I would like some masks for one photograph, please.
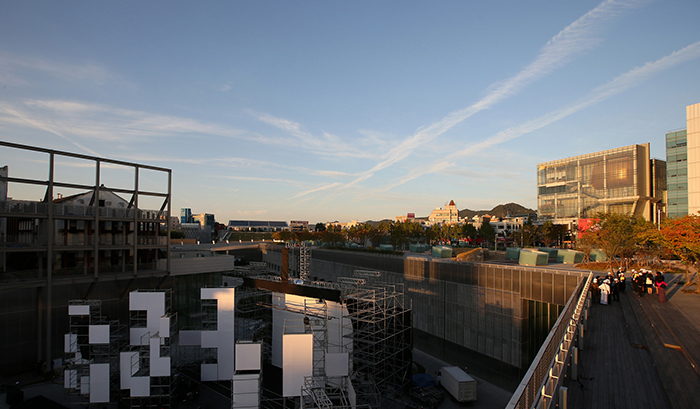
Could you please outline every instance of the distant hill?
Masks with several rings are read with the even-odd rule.
[[[488,214],[492,216],[503,217],[507,216],[508,214],[512,216],[517,215],[533,213],[536,213],[536,211],[531,209],[526,208],[516,203],[499,204],[491,210],[479,210],[477,211],[468,209],[464,209],[459,211],[459,218],[471,218],[476,215],[480,215]]]

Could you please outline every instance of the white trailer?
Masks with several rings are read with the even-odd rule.
[[[440,383],[458,402],[474,402],[477,398],[477,383],[475,379],[456,366],[444,367],[440,369]]]

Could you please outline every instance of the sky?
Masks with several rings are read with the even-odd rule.
[[[697,0],[533,1],[237,1],[180,2],[156,1],[81,2],[0,1],[0,140],[10,142],[172,169],[172,209],[191,208],[193,213],[213,213],[221,224],[233,219],[325,222],[378,220],[413,213],[421,217],[453,200],[459,209],[487,210],[511,201],[537,209],[536,168],[538,163],[635,144],[650,143],[652,158],[665,159],[664,133],[686,127],[686,106],[700,102],[700,4]],[[0,166],[9,165],[10,177],[41,177],[47,172],[39,156],[0,148]],[[62,175],[94,184],[95,176],[79,160],[60,163]],[[107,187],[134,185],[133,177],[116,170],[101,179]],[[168,180],[145,171],[138,186],[163,186]],[[11,185],[8,194],[15,198],[39,198],[40,193]]]

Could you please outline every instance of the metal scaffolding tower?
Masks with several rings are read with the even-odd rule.
[[[69,332],[66,336],[65,354],[64,387],[69,398],[76,404],[86,404],[90,402],[90,365],[105,364],[109,365],[109,401],[114,402],[119,398],[119,352],[126,344],[126,326],[120,325],[118,321],[111,321],[102,315],[101,308],[102,304],[101,300],[71,300],[69,303]],[[86,312],[84,313],[70,313],[72,310]]]
[[[307,242],[301,242],[300,245],[299,270],[300,275],[300,279],[305,280],[303,281],[308,281],[310,276],[310,266],[311,250]]]
[[[175,394],[174,381],[171,368],[170,376],[151,376],[150,372],[151,362],[150,339],[157,336],[160,340],[159,358],[170,357],[172,367],[172,336],[160,337],[158,333],[145,332],[141,337],[140,345],[130,347],[131,351],[138,352],[138,362],[132,360],[132,366],[139,368],[133,376],[150,376],[150,385],[150,396],[144,397],[126,397],[131,409],[166,409],[171,408],[173,403],[172,399]],[[170,318],[169,334],[174,334],[177,324],[176,315],[172,310],[172,290],[138,290],[142,292],[164,292],[165,316]],[[130,328],[147,328],[147,312],[143,310],[130,310]]]

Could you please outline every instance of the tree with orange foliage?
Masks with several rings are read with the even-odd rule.
[[[692,285],[696,283],[696,292],[700,294],[700,287],[697,276],[693,280],[688,270],[688,264],[696,262],[700,260],[700,217],[696,215],[687,215],[682,217],[667,219],[662,222],[660,230],[660,237],[663,246],[679,258],[686,266],[684,292]]]

